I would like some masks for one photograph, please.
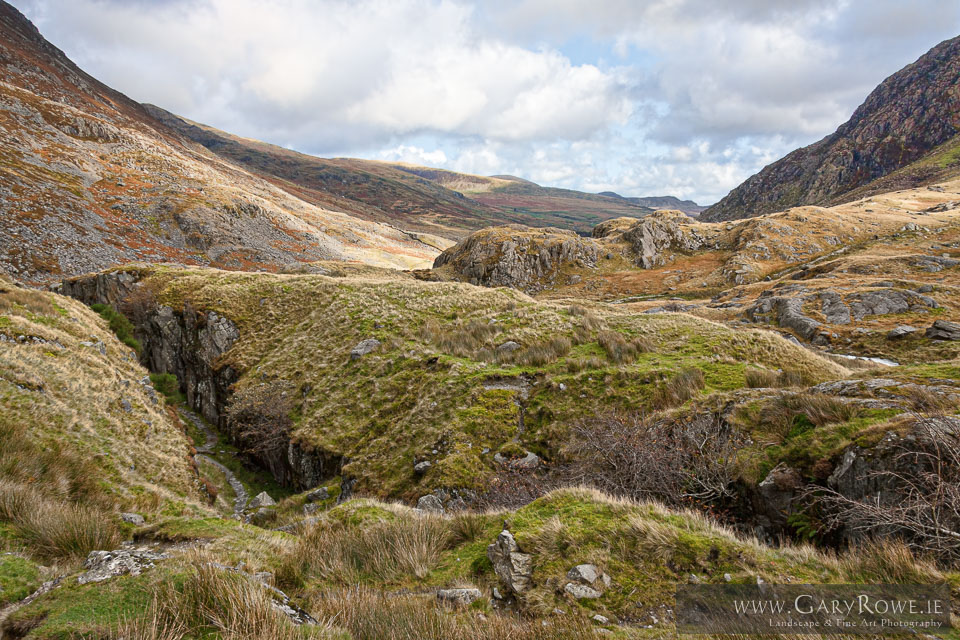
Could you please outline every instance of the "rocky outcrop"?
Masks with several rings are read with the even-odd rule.
[[[533,565],[533,559],[532,555],[521,552],[512,534],[505,528],[498,536],[496,541],[487,547],[487,556],[493,565],[495,572],[505,586],[512,592],[518,594],[527,590],[531,585]]]
[[[231,320],[214,311],[197,309],[187,303],[181,310],[165,305],[141,304],[134,333],[143,347],[142,360],[151,371],[176,375],[189,406],[208,422],[227,434],[242,448],[249,448],[229,420],[226,410],[233,396],[232,386],[240,377],[240,373],[220,361],[240,337],[238,328]],[[251,454],[283,485],[305,489],[314,487],[338,473],[342,464],[342,458],[292,442],[278,454]],[[66,280],[57,287],[58,292],[89,304],[100,303],[123,309],[130,300],[150,300],[144,293],[140,271],[132,269],[78,277]]]
[[[675,253],[685,253],[715,248],[715,238],[707,233],[708,228],[697,224],[688,216],[678,211],[659,211],[642,219],[622,234],[621,238],[631,246],[637,265],[645,269],[651,269],[665,265],[673,259]]]
[[[948,340],[953,341],[960,340],[960,323],[946,321],[944,320],[936,320],[931,327],[926,330],[926,337],[937,340]]]
[[[83,584],[106,581],[118,576],[128,574],[136,576],[148,569],[153,568],[156,561],[166,559],[171,556],[146,548],[133,548],[108,551],[91,551],[84,564],[86,571],[78,577],[79,584]]]
[[[434,262],[434,269],[443,269],[459,280],[490,287],[508,286],[532,293],[560,283],[559,278],[563,270],[571,268],[587,269],[595,267],[600,254],[600,246],[591,239],[583,238],[570,231],[551,228],[535,229],[518,225],[485,229],[474,233],[465,240],[441,253]]]
[[[809,146],[795,151],[761,170],[701,214],[702,221],[717,221],[751,217],[782,210],[799,205],[828,205],[861,197],[851,192],[922,158],[957,134],[960,113],[960,36],[939,44],[919,59],[888,78],[875,89],[847,122],[840,126],[836,132]],[[933,183],[944,176],[941,171],[918,170],[902,177],[906,182],[888,185],[887,191]]]

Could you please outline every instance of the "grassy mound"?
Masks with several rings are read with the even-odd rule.
[[[276,406],[289,402],[292,438],[307,447],[350,458],[344,473],[359,480],[358,488],[380,495],[411,498],[439,487],[482,488],[492,469],[492,455],[502,449],[531,450],[550,460],[557,455],[572,420],[610,409],[643,410],[681,404],[698,395],[743,388],[749,369],[789,370],[804,380],[817,381],[844,376],[847,370],[770,332],[736,329],[683,314],[632,314],[610,305],[583,306],[537,301],[510,289],[485,289],[457,283],[426,283],[398,274],[371,274],[339,278],[154,268],[142,272],[161,304],[215,312],[232,320],[239,328],[240,338],[217,365],[231,367],[242,375],[234,387],[237,406]],[[381,344],[371,353],[354,360],[349,353],[360,341],[372,338]],[[426,460],[433,466],[421,477],[413,473],[414,462]],[[499,347],[510,341],[517,346],[511,351]]]

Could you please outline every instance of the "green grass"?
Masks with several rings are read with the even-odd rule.
[[[21,600],[37,589],[43,581],[39,566],[34,562],[21,556],[10,554],[2,554],[0,558],[0,607],[8,603],[15,602]]]

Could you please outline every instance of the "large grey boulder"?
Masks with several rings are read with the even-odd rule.
[[[374,338],[370,338],[362,341],[353,348],[350,353],[350,358],[354,360],[358,359],[378,349],[381,345],[380,341]]]
[[[926,336],[932,339],[956,341],[960,339],[960,323],[953,322],[942,320],[936,320],[931,327],[926,330]]]
[[[444,506],[442,500],[437,496],[433,494],[428,494],[420,497],[417,503],[417,508],[423,511],[435,513],[444,513]]]
[[[513,536],[508,530],[504,529],[498,536],[496,541],[487,547],[487,556],[493,565],[496,574],[508,589],[514,593],[520,594],[530,588],[532,575],[532,555],[521,552]]]

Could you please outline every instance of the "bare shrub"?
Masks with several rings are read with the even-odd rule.
[[[960,418],[941,416],[917,417],[913,429],[913,438],[898,440],[895,454],[886,468],[871,472],[866,481],[877,487],[876,491],[861,497],[847,496],[830,487],[811,487],[808,495],[826,515],[822,518],[828,529],[841,529],[868,537],[879,536],[886,538],[899,535],[914,552],[933,556],[947,566],[960,561]]]
[[[253,385],[234,394],[226,412],[229,425],[237,441],[250,453],[266,459],[274,458],[285,453],[289,442],[289,431],[292,425],[290,414],[293,409],[294,394],[289,383],[279,381]]]
[[[705,387],[705,380],[702,370],[690,367],[683,369],[658,385],[653,396],[653,402],[656,407],[663,408],[681,405],[697,395]]]
[[[492,510],[518,508],[564,485],[565,481],[562,476],[552,475],[541,471],[533,472],[505,467],[498,470],[497,474],[488,483],[485,491],[479,494],[474,504],[477,509]]]
[[[688,420],[675,421],[646,419],[640,416],[612,414],[580,422],[574,425],[566,453],[572,462],[567,470],[569,481],[592,486],[614,495],[643,500],[654,499],[675,505],[704,504],[730,495],[730,488],[735,475],[735,454],[741,443],[740,436],[715,415],[701,414]]]

